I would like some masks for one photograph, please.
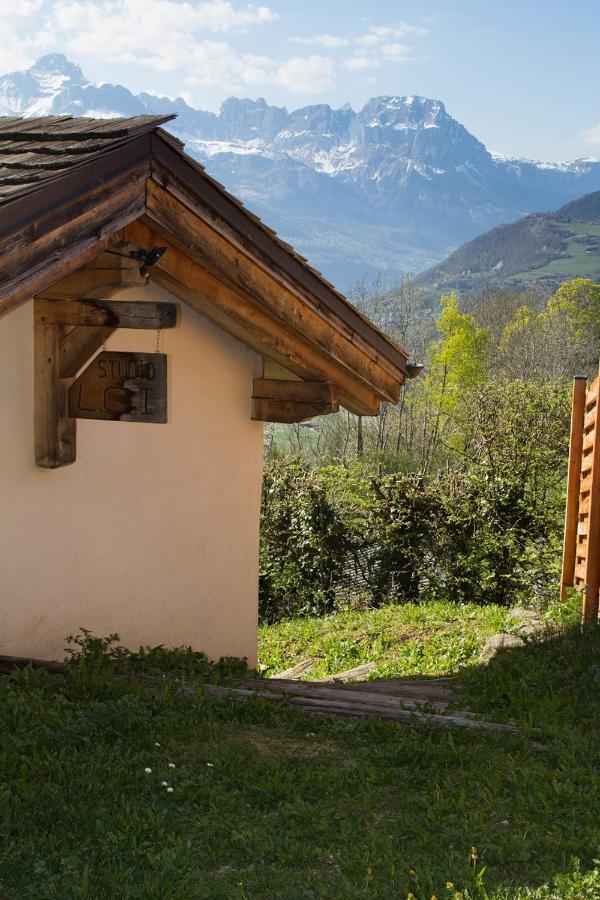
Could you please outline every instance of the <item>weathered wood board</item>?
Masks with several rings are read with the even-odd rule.
[[[167,422],[167,358],[165,354],[103,351],[95,358],[70,387],[68,393],[69,415],[75,418],[163,424]]]
[[[567,597],[568,588],[575,587],[582,592],[582,619],[585,624],[597,623],[600,603],[600,445],[598,441],[598,405],[600,386],[600,375],[587,386],[585,378],[575,377],[573,391],[567,496],[563,550],[563,562],[561,582],[561,598]]]

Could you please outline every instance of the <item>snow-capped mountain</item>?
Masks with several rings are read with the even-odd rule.
[[[392,276],[408,270],[417,271],[444,258],[453,248],[500,223],[512,221],[529,212],[552,209],[583,194],[600,189],[600,161],[590,160],[551,164],[494,155],[447,112],[442,101],[418,97],[383,96],[373,98],[359,111],[319,104],[292,111],[266,104],[265,100],[227,99],[216,114],[195,109],[180,98],[174,100],[145,93],[135,95],[121,85],[89,83],[80,68],[60,53],[40,58],[32,68],[0,77],[0,114],[32,116],[65,114],[103,117],[175,112],[178,118],[167,126],[186,143],[186,150],[206,165],[207,170],[244,201],[343,289],[368,272],[383,271]]]

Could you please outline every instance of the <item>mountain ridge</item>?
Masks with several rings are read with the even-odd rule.
[[[177,118],[165,127],[185,142],[187,151],[206,166],[207,171],[241,199],[344,290],[363,275],[381,270],[392,279],[407,271],[419,271],[439,261],[459,245],[498,224],[512,221],[534,210],[551,210],[585,193],[600,189],[600,161],[584,160],[552,164],[495,156],[447,111],[443,101],[419,96],[382,95],[370,99],[358,112],[348,104],[337,109],[321,102],[293,110],[269,105],[265,99],[227,98],[217,113],[193,108],[183,98],[170,99],[143,92],[136,95],[121,85],[90,83],[79,66],[60,53],[41,57],[30,69],[0,76],[0,115],[86,115],[98,117],[175,113]]]

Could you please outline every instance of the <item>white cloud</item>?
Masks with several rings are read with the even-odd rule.
[[[0,67],[4,72],[28,66],[43,53],[62,52],[85,68],[88,61],[101,62],[105,68],[107,81],[111,79],[111,68],[124,65],[159,74],[155,87],[163,80],[171,85],[213,87],[233,92],[276,84],[294,93],[321,93],[333,87],[337,65],[334,61],[335,52],[347,47],[347,58],[339,61],[344,70],[360,73],[378,69],[385,63],[403,62],[408,58],[414,38],[426,33],[424,28],[400,22],[369,27],[363,34],[348,36],[320,33],[307,37],[289,37],[290,42],[314,47],[318,52],[304,56],[294,55],[287,59],[276,51],[269,55],[245,52],[235,43],[235,34],[261,28],[279,19],[279,13],[268,5],[255,4],[246,0],[12,0],[0,0]],[[161,79],[160,72],[170,77]]]
[[[277,82],[284,87],[295,93],[321,93],[333,86],[333,63],[331,59],[316,55],[304,58],[300,57],[293,57],[278,68],[277,75]]]
[[[378,68],[381,66],[381,61],[375,57],[363,55],[356,55],[358,56],[350,57],[343,62],[344,67],[352,71],[363,71]]]
[[[2,72],[13,70],[29,65],[32,60],[21,30],[37,20],[41,10],[43,0],[17,0],[17,3],[0,2],[0,58],[2,65]]]
[[[356,38],[356,44],[367,46],[375,46],[381,42],[381,38],[375,34],[369,33]]]
[[[278,63],[264,56],[239,53],[224,36],[276,21],[279,15],[268,6],[222,0],[45,0],[17,0],[18,12],[26,19],[21,36],[12,46],[7,35],[19,28],[2,28],[4,16],[14,26],[14,14],[0,1],[0,54],[4,70],[29,65],[38,54],[59,50],[84,65],[86,59],[152,68],[157,73],[181,72],[181,80],[190,85],[218,85],[230,90],[266,84],[275,78]]]
[[[302,37],[292,37],[287,40],[292,43],[311,45],[318,45],[328,49],[336,49],[348,46],[351,42],[349,38],[326,34],[319,34],[308,38]]]
[[[273,61],[265,57],[236,54],[229,45],[223,42],[205,40],[198,42],[188,49],[186,65],[188,73],[185,79],[188,86],[221,86],[228,90],[235,90],[243,86],[259,87],[269,82],[274,66]],[[152,60],[151,58],[147,61],[156,68],[160,68],[160,60]]]
[[[404,22],[400,22],[393,25],[370,26],[367,32],[356,39],[357,44],[368,47],[374,47],[381,44],[397,41],[407,37],[421,37],[429,33],[423,26],[413,25]]]
[[[195,4],[173,0],[152,0],[151,5],[145,0],[54,0],[47,38],[54,37],[54,42],[75,56],[107,59],[117,62],[140,62],[147,65],[149,60],[160,72],[173,70],[189,62],[195,63],[198,56],[202,61],[207,55],[207,43],[203,36],[206,32],[223,33],[273,21],[278,15],[266,6],[235,6],[227,0],[212,0]]]
[[[600,124],[585,130],[582,133],[583,138],[585,143],[590,146],[596,147],[600,147]]]
[[[236,7],[228,0],[209,0],[205,2],[179,2],[173,0],[119,0],[53,0],[51,20],[57,31],[83,33],[94,40],[94,32],[99,29],[105,33],[109,28],[113,39],[121,42],[128,39],[138,39],[146,33],[158,34],[160,28],[163,35],[173,31],[194,33],[200,31],[225,32],[276,20],[279,15],[268,7],[248,5]]]
[[[383,55],[385,57],[390,60],[402,60],[410,53],[411,48],[405,44],[400,42],[392,42],[381,46],[380,51]]]
[[[404,22],[400,22],[394,25],[378,26],[369,26],[368,32],[382,39],[401,38],[408,35],[422,36],[428,33],[424,27],[410,24]]]

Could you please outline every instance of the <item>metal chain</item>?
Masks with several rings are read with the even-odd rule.
[[[162,329],[158,328],[156,334],[156,340],[155,353],[158,354],[160,353],[160,348],[161,330]]]

